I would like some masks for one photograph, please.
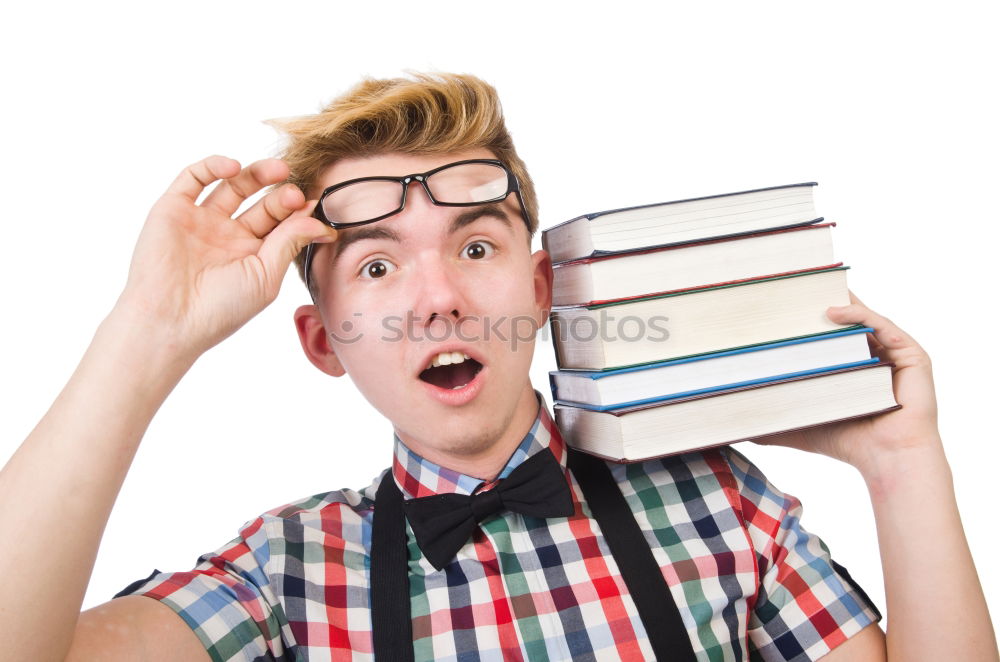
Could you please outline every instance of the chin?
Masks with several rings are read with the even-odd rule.
[[[416,412],[406,420],[393,420],[397,433],[412,450],[424,457],[430,450],[453,456],[473,456],[488,450],[499,440],[510,425],[514,413],[497,403],[488,407],[464,408],[460,410],[447,410],[439,416],[431,418],[426,408]]]
[[[448,452],[455,455],[475,455],[490,449],[503,434],[506,429],[508,421],[499,420],[483,421],[483,425],[473,430],[457,430],[454,435],[448,435],[441,441],[449,445]]]

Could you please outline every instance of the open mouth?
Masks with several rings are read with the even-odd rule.
[[[434,358],[431,366],[422,371],[419,375],[420,379],[440,388],[453,390],[461,388],[473,380],[476,375],[482,368],[482,364],[476,360],[456,352],[447,357],[449,353],[443,353]],[[450,358],[454,362],[448,363],[443,363]]]

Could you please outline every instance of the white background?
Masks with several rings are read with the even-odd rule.
[[[860,298],[917,338],[933,357],[941,423],[969,540],[994,614],[1000,612],[1000,571],[996,566],[996,510],[995,345],[998,158],[997,15],[994,3],[690,3],[682,10],[666,3],[246,2],[204,3],[17,3],[0,26],[3,241],[3,323],[0,327],[0,462],[10,456],[56,396],[123,286],[132,247],[149,207],[183,166],[211,152],[247,161],[276,153],[278,136],[261,120],[313,112],[364,76],[400,75],[405,69],[473,72],[498,87],[513,136],[538,185],[543,228],[583,212],[802,181],[818,181],[818,211],[834,222],[837,256],[851,266],[848,282]],[[391,427],[356,393],[348,378],[330,379],[307,364],[294,333],[291,311],[308,299],[291,272],[278,301],[230,339],[202,358],[171,395],[147,433],[105,532],[85,607],[95,606],[149,571],[190,569],[197,556],[230,540],[242,523],[277,505],[329,489],[364,486],[389,462]],[[853,468],[819,456],[740,444],[780,488],[803,499],[805,527],[818,533],[884,611],[885,602],[875,529],[865,485]],[[540,345],[531,375],[535,386],[546,393],[553,348]],[[934,530],[913,530],[917,541],[935,537]]]

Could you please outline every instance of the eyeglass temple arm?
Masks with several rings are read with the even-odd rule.
[[[305,254],[303,264],[303,272],[305,285],[314,304],[316,304],[316,302],[311,285],[311,266],[315,243],[309,243],[305,249]]]

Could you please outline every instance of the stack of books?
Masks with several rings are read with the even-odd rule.
[[[550,323],[559,370],[550,373],[556,422],[570,446],[616,461],[635,461],[898,409],[892,392],[891,365],[870,356],[866,327],[835,324],[824,315],[828,307],[849,304],[845,265],[834,258],[831,224],[815,214],[813,182],[607,211],[572,219],[543,231],[542,242],[554,261],[553,307]]]

